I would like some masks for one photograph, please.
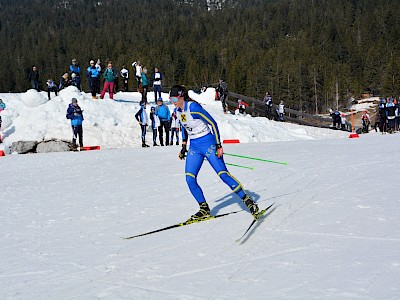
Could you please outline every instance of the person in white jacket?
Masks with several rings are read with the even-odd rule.
[[[153,146],[160,146],[156,143],[158,127],[160,126],[160,121],[158,117],[155,112],[155,106],[151,107],[150,117],[152,130],[153,134]]]
[[[283,100],[281,100],[279,105],[278,108],[279,112],[278,110],[279,114],[279,121],[282,121],[283,123],[284,119],[284,104]]]
[[[132,63],[132,67],[134,68],[135,73],[135,77],[137,81],[137,88],[139,91],[140,83],[141,85],[142,70],[142,66],[140,62],[141,61],[137,61],[137,62]]]
[[[173,140],[175,134],[176,137],[176,145],[179,145],[179,120],[175,112],[172,113],[171,122],[171,132],[170,145],[173,145]]]

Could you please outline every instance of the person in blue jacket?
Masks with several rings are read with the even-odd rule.
[[[163,103],[163,99],[160,96],[157,101],[156,114],[158,117],[160,121],[160,125],[159,128],[158,126],[160,146],[164,146],[163,130],[165,130],[166,136],[166,141],[165,145],[168,146],[169,144],[169,140],[170,124],[171,114],[169,109],[168,106]]]
[[[77,61],[74,57],[74,59],[72,59],[72,63],[69,67],[69,69],[71,73],[71,78],[73,73],[74,75],[75,73],[75,80],[76,84],[75,84],[78,89],[81,90],[81,80],[80,76],[81,71],[79,65],[77,65]]]
[[[198,103],[189,98],[188,94],[184,86],[176,85],[170,89],[170,99],[173,103],[175,107],[174,111],[177,115],[183,128],[182,133],[183,144],[178,156],[182,160],[186,158],[185,171],[187,183],[192,194],[199,204],[200,209],[188,219],[188,222],[193,222],[210,219],[210,209],[207,203],[202,190],[197,181],[197,176],[204,161],[206,159],[224,183],[228,185],[232,191],[240,197],[250,211],[254,218],[257,219],[259,210],[257,205],[246,193],[241,183],[228,171],[223,158],[223,149],[217,124],[211,115]],[[187,139],[190,138],[190,147],[188,152],[187,148]]]
[[[75,149],[77,148],[76,142],[79,137],[79,150],[83,150],[83,129],[82,124],[84,119],[83,116],[83,111],[79,106],[76,98],[72,98],[72,102],[69,105],[67,111],[66,118],[71,120],[71,125],[73,133],[73,137],[72,142]]]
[[[101,74],[100,70],[95,64],[94,60],[90,60],[90,65],[87,69],[86,74],[88,78],[89,91],[90,90],[92,95],[92,99],[97,99],[97,94],[100,93],[100,78]]]
[[[142,143],[142,147],[148,147],[150,146],[145,143],[146,130],[149,123],[149,120],[146,111],[146,106],[147,102],[145,101],[141,101],[139,110],[135,115],[136,120],[137,120],[141,127],[141,133]]]

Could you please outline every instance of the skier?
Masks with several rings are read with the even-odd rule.
[[[82,124],[84,119],[83,116],[83,111],[79,106],[76,98],[72,98],[72,100],[68,107],[67,111],[66,118],[71,120],[71,125],[73,133],[73,137],[72,141],[74,149],[78,149],[77,148],[76,142],[79,137],[79,146],[80,144],[79,150],[83,150],[83,129]]]
[[[139,123],[141,127],[141,132],[142,146],[143,148],[148,147],[150,146],[145,143],[146,130],[149,122],[148,117],[146,111],[146,106],[147,102],[145,101],[141,101],[140,108],[138,112],[136,113],[135,117],[136,119]]]
[[[223,159],[223,149],[221,143],[220,136],[217,124],[211,115],[198,103],[189,98],[188,94],[184,86],[176,85],[170,89],[170,99],[175,107],[174,111],[179,119],[181,124],[185,130],[182,130],[182,148],[179,153],[179,157],[182,161],[187,157],[185,168],[186,180],[190,190],[200,207],[199,211],[191,216],[187,222],[192,222],[204,220],[210,218],[210,209],[207,203],[202,190],[197,181],[197,176],[205,158],[206,158],[220,178],[240,197],[255,218],[258,217],[259,208],[246,193],[241,183],[229,173]],[[189,152],[187,149],[187,138],[190,138],[190,145]]]
[[[158,128],[160,125],[160,121],[158,117],[155,112],[155,108],[153,105],[151,108],[150,117],[152,129],[153,135],[153,146],[160,146],[156,143],[157,133]]]

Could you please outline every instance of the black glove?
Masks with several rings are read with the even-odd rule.
[[[221,147],[222,149],[222,145],[219,143],[217,144],[216,145],[216,150],[220,149]]]
[[[186,156],[187,151],[188,153],[187,149],[186,144],[182,144],[182,148],[179,154],[179,158],[182,160],[184,160]]]

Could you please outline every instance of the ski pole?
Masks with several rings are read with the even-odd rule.
[[[235,164],[227,163],[225,162],[226,165],[238,167],[243,168],[254,170],[254,167],[252,166],[248,167],[250,166],[246,166]],[[206,160],[206,158],[203,159]]]
[[[238,164],[225,163],[226,165],[238,167],[243,168],[254,170],[254,168],[252,165],[251,167],[247,166],[237,165]]]
[[[247,156],[235,154],[227,153],[224,152],[224,155],[232,156],[237,157],[248,159],[250,159],[265,162],[280,164],[284,165],[288,165],[288,162],[281,162],[259,158]]]

